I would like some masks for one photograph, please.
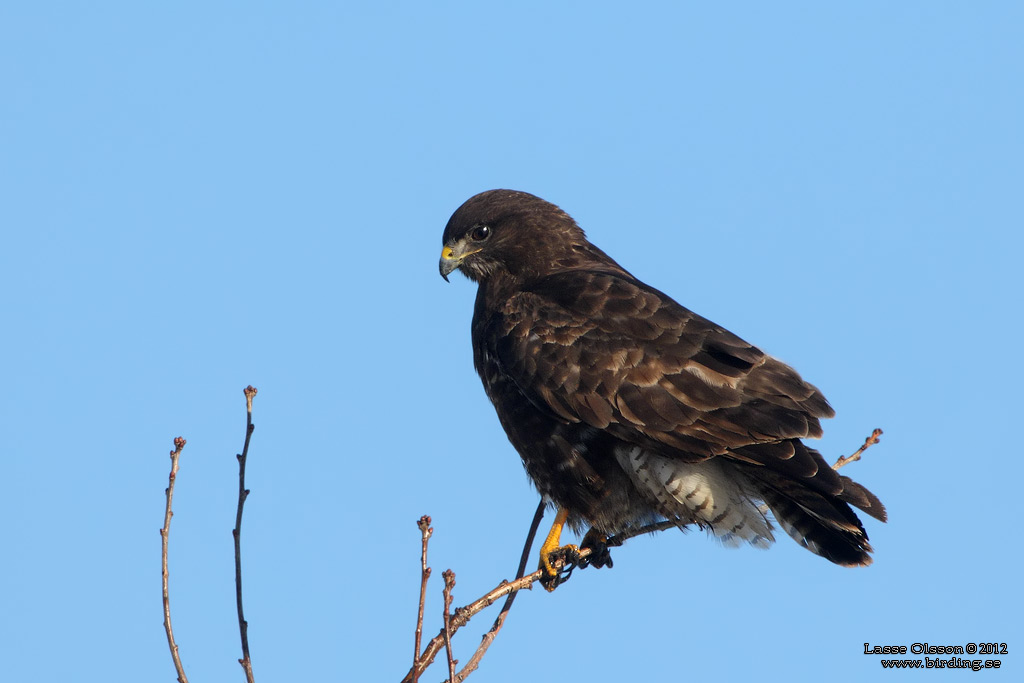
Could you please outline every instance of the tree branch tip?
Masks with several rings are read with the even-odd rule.
[[[863,453],[872,446],[880,442],[880,437],[884,432],[879,428],[875,428],[872,432],[870,436],[866,438],[864,442],[855,452],[848,456],[840,456],[832,466],[832,469],[837,470],[850,463],[860,460]]]
[[[188,683],[179,654],[179,650],[174,638],[171,617],[169,585],[168,554],[168,549],[170,526],[173,515],[172,506],[172,500],[177,471],[179,466],[179,458],[186,441],[182,436],[173,439],[175,450],[170,452],[171,465],[168,480],[168,486],[165,490],[166,503],[164,524],[160,531],[162,541],[161,564],[164,622],[164,626],[171,655],[178,675],[177,680],[181,683]]]

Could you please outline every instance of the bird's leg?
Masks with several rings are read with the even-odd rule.
[[[561,577],[558,570],[554,569],[553,562],[561,557],[565,557],[568,562],[574,562],[573,558],[578,557],[579,550],[577,546],[573,545],[560,546],[560,535],[568,517],[568,510],[564,508],[559,508],[550,531],[540,550],[540,569],[544,572],[545,576],[541,578],[541,583],[548,592],[552,591],[569,576]]]

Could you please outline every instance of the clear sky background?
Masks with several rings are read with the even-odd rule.
[[[470,195],[496,186],[530,191],[560,205],[577,219],[593,241],[642,279],[791,364],[823,390],[838,412],[820,446],[829,461],[856,448],[875,426],[886,430],[881,444],[845,471],[883,498],[891,522],[864,521],[877,552],[870,569],[839,569],[782,537],[771,551],[726,550],[700,532],[637,539],[614,552],[615,568],[581,572],[555,593],[525,592],[473,680],[804,680],[861,681],[880,674],[879,657],[863,655],[863,644],[1007,642],[1000,680],[1021,671],[1020,503],[1021,204],[1024,187],[1024,10],[1019,2],[697,3],[517,3],[510,6],[393,2],[358,8],[340,3],[4,3],[0,9],[0,377],[0,586],[0,653],[5,681],[172,681],[174,676],[161,622],[159,537],[173,436],[186,436],[171,536],[171,584],[176,635],[192,682],[243,680],[234,610],[232,536],[246,384],[258,386],[244,530],[245,601],[257,681],[398,681],[411,663],[419,572],[419,516],[434,516],[427,634],[440,628],[442,569],[456,570],[455,604],[464,604],[513,574],[537,499],[472,369],[469,329],[475,287],[461,276],[445,285],[437,271],[441,232],[450,214]],[[495,614],[486,613],[455,639],[456,657],[466,661]],[[439,663],[423,679],[445,678]],[[935,680],[925,671],[899,678]]]

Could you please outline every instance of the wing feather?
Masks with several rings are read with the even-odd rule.
[[[620,439],[640,445],[662,444],[674,450],[705,441],[711,445],[699,444],[694,453],[703,458],[752,444],[773,442],[783,439],[821,436],[820,419],[834,414],[821,393],[789,367],[721,327],[684,308],[669,297],[623,273],[573,270],[552,275],[517,293],[505,304],[497,349],[500,362],[525,395],[565,421],[582,422],[600,429],[611,428]]]

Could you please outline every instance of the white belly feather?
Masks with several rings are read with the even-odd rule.
[[[724,464],[714,459],[696,464],[685,463],[646,451],[638,446],[616,448],[615,455],[620,465],[629,475],[639,490],[649,496],[667,519],[678,519],[708,528],[727,546],[738,546],[743,540],[763,550],[774,542],[770,524],[766,517],[767,506],[757,503],[738,480],[726,472]]]

